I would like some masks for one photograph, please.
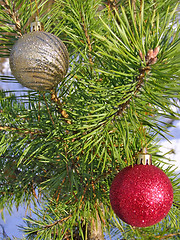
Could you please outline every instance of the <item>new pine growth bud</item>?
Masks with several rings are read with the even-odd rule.
[[[146,57],[147,61],[148,61],[153,58],[153,49],[150,49],[150,51],[149,49]]]
[[[154,49],[149,49],[146,56],[145,55],[146,64],[148,65],[152,65],[156,63],[157,61],[157,56],[159,52],[160,48],[159,46],[157,47],[153,50]],[[139,52],[139,55],[142,61],[143,61],[144,57],[144,54],[143,56],[141,49]]]
[[[139,52],[139,55],[142,61],[143,61],[144,57],[144,54],[143,56],[141,49]]]
[[[158,53],[159,53],[160,47],[159,46],[155,48],[153,52],[153,56],[154,58],[157,57]]]

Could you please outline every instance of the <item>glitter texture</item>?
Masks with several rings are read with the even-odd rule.
[[[10,65],[12,73],[15,77],[23,86],[36,90],[46,90],[54,88],[64,77],[67,73],[69,61],[68,52],[66,47],[60,39],[54,35],[50,33],[40,31],[38,32],[31,32],[24,35],[16,42],[11,51],[10,58]]]
[[[168,213],[172,205],[173,199],[173,190],[172,185],[169,179],[165,173],[160,169],[152,165],[136,165],[133,167],[131,166],[127,167],[120,171],[113,181],[110,190],[110,199],[113,210],[120,219],[129,224],[136,227],[147,227],[155,224],[162,220]]]

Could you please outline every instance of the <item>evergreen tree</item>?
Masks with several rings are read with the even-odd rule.
[[[178,0],[172,0],[107,0],[57,0],[53,1],[27,0],[1,0],[0,13],[0,57],[9,57],[11,48],[18,38],[29,31],[29,25],[37,15],[44,26],[44,30],[52,33],[61,39],[67,47],[69,54],[69,70],[66,76],[54,90],[37,92],[30,90],[19,96],[14,92],[0,91],[0,200],[0,210],[6,209],[11,213],[13,205],[18,206],[24,202],[28,207],[33,201],[36,217],[25,217],[26,225],[23,229],[28,239],[83,239],[100,240],[105,239],[104,233],[114,239],[178,239],[180,235],[180,213],[179,180],[172,163],[159,150],[159,136],[168,139],[170,135],[169,128],[173,126],[173,121],[180,118],[177,111],[179,107],[180,89],[179,68],[180,58],[179,27],[177,18]],[[143,148],[147,148],[148,152],[152,154],[153,164],[165,170],[173,185],[174,195],[173,205],[168,215],[159,223],[153,226],[145,228],[135,228],[121,221],[114,213],[110,205],[109,192],[112,181],[116,175],[122,168],[135,163],[136,155]],[[15,82],[15,77],[3,76],[0,81]]]

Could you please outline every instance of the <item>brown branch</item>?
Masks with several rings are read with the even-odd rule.
[[[81,13],[82,24],[83,22],[82,27],[83,25],[83,30],[85,34],[86,39],[88,46],[89,52],[88,56],[89,54],[89,61],[91,65],[93,65],[92,54],[91,56],[92,48],[90,37],[88,33],[88,32],[85,22],[84,18]]]
[[[116,0],[108,0],[108,4],[107,2],[109,12],[112,11],[113,16],[114,16],[116,21],[117,21],[118,24],[120,24],[120,22],[118,18],[116,13],[118,12],[118,9]]]
[[[71,121],[66,119],[70,116],[66,113],[66,111],[62,109],[62,103],[61,103],[59,98],[58,97],[56,92],[54,91],[56,90],[51,90],[51,100],[56,104],[57,108],[58,111],[68,124],[71,124]]]
[[[143,7],[143,0],[140,0],[140,18],[141,18]]]
[[[31,135],[41,133],[43,132],[39,130],[30,131],[32,130],[23,129],[14,127],[4,126],[0,126],[0,130],[5,131],[15,131],[22,132],[22,134],[33,134]]]
[[[12,157],[12,156],[1,155],[0,158],[4,159],[13,160],[15,159],[15,156]]]
[[[136,0],[131,0],[132,7],[134,15],[135,21],[135,25],[136,23]]]
[[[124,111],[129,105],[129,104],[133,97],[135,97],[139,90],[141,88],[144,81],[145,74],[146,74],[150,71],[150,67],[148,66],[139,70],[140,72],[140,73],[136,78],[137,85],[135,91],[131,91],[129,93],[131,92],[132,94],[132,96],[126,101],[118,106],[119,108],[119,110],[113,115],[122,115],[122,114]]]
[[[8,14],[12,19],[14,22],[17,32],[19,36],[22,36],[21,30],[21,26],[20,21],[18,18],[18,17],[15,12],[14,8],[14,6],[12,11],[11,8],[7,0],[2,0],[4,4],[4,8],[6,8]]]
[[[160,239],[169,239],[171,237],[180,235],[180,233],[172,233],[174,234],[170,234],[162,236],[154,236],[155,238]]]
[[[114,12],[116,10],[117,12],[118,8],[117,5],[117,1],[115,0],[108,0],[107,4],[110,11],[111,8]]]
[[[52,227],[58,224],[62,224],[60,223],[67,221],[71,216],[72,218],[72,214],[70,214],[70,215],[62,219],[60,219],[51,224],[43,226],[42,229],[47,229]],[[39,232],[37,231],[35,232],[33,233],[36,234]]]
[[[96,183],[100,181],[102,179],[106,179],[109,175],[112,176],[113,174],[117,174],[119,172],[120,166],[119,164],[113,171],[110,169],[106,172],[101,175],[98,176],[94,181],[94,183]]]
[[[48,113],[53,125],[54,125],[54,121],[51,114],[50,110],[45,97],[45,93],[43,93],[43,97],[45,102]]]
[[[85,186],[84,185],[84,189],[83,193],[79,202],[80,204],[79,209],[83,208],[82,207],[83,201],[85,197],[85,195],[87,191],[89,185],[87,182]]]
[[[31,187],[32,193],[35,198],[36,198],[37,202],[39,202],[38,196],[36,194],[34,186],[34,182],[33,179],[31,185],[30,183]]]
[[[89,236],[91,240],[104,240],[104,236],[102,226],[102,222],[101,222],[102,220],[99,215],[97,209],[96,211],[96,215],[95,219],[93,216],[91,220],[91,225],[90,223],[88,228],[89,234],[91,236]]]
[[[58,220],[51,224],[47,225],[43,227],[44,229],[53,227],[54,226],[68,220],[71,216],[72,218],[72,214],[62,219]]]

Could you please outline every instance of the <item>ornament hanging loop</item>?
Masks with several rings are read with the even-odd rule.
[[[152,165],[152,155],[147,153],[147,149],[145,148],[143,148],[142,152],[138,153],[137,156],[136,164],[147,165]]]
[[[30,31],[32,32],[37,31],[43,31],[43,24],[40,22],[38,17],[36,15],[35,21],[31,23],[30,27]]]

